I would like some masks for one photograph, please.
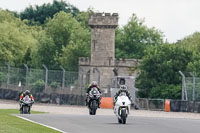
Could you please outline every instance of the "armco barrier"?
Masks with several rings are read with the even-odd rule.
[[[69,94],[60,94],[54,93],[50,94],[42,93],[35,93],[37,94],[33,94],[33,96],[36,102],[45,103],[62,104],[79,105],[85,105],[85,98],[84,96]],[[13,90],[0,88],[0,99],[14,100],[18,101],[19,99],[20,93],[19,91],[15,91]]]
[[[188,110],[188,101],[176,100],[171,100],[170,105],[171,111],[174,112],[187,112]]]
[[[0,99],[4,99],[13,100],[18,100],[19,98],[19,92],[17,91],[6,89],[0,88]]]
[[[113,98],[111,97],[102,97],[101,102],[100,108],[101,106],[101,108],[105,108],[112,109],[113,107]]]
[[[149,110],[160,111],[164,111],[164,99],[148,99],[148,108]]]
[[[175,100],[171,100],[170,103],[170,107],[172,112],[191,112],[200,113],[200,102],[198,101],[189,101]]]

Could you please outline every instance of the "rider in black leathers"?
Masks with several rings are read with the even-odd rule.
[[[92,81],[91,85],[90,83],[86,91],[86,107],[88,104],[89,92],[90,92],[92,88],[96,87],[101,95],[101,91],[99,87],[98,86],[96,81]],[[98,108],[100,108],[100,107],[101,101],[100,103],[101,97],[98,101]]]

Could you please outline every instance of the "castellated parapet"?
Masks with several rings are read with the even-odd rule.
[[[119,58],[121,59],[116,59],[115,62],[115,67],[132,67],[138,65],[139,62],[141,62],[141,60],[135,59],[125,59]]]
[[[90,58],[88,57],[79,57],[79,65],[88,66],[90,65]]]
[[[116,28],[118,25],[118,15],[117,13],[113,13],[112,15],[109,13],[92,13],[94,14],[90,14],[89,21],[89,26],[92,28],[96,27],[103,28]]]

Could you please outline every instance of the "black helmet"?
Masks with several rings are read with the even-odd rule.
[[[25,95],[30,95],[30,91],[28,90],[26,90],[25,93]]]
[[[125,91],[127,90],[127,86],[125,85],[121,85],[120,88],[120,90]]]

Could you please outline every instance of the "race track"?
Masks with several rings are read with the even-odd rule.
[[[132,116],[128,117],[127,122],[125,125],[117,123],[117,118],[113,115],[98,115],[94,116],[86,115],[56,114],[33,114],[29,115],[18,115],[43,124],[54,127],[61,130],[66,132],[67,133],[170,133],[199,133],[200,131],[200,120],[191,119],[173,118],[160,118],[146,117]]]
[[[128,117],[126,125],[122,125],[117,123],[117,119],[114,114],[112,109],[97,109],[97,116],[88,116],[88,108],[81,106],[60,105],[46,104],[39,104],[37,103],[33,105],[32,110],[37,111],[46,112],[50,112],[47,114],[36,114],[26,115],[14,114],[16,115],[24,117],[36,122],[56,128],[61,130],[67,133],[200,133],[200,113],[174,112],[152,111],[144,110],[131,110],[131,115]],[[19,109],[19,105],[17,101],[0,100],[0,109]]]

